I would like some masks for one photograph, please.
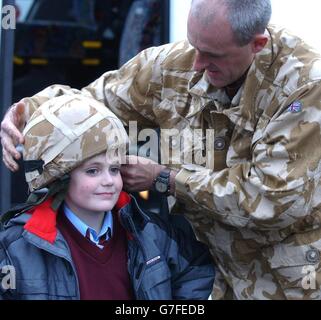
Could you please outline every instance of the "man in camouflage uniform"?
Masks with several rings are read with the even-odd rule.
[[[192,224],[198,237],[209,246],[218,270],[213,293],[214,298],[255,299],[321,299],[320,251],[321,247],[321,85],[321,60],[319,55],[296,36],[268,24],[271,12],[270,0],[193,0],[188,22],[188,41],[180,42],[146,50],[116,71],[108,72],[81,91],[103,102],[126,123],[136,120],[141,128],[156,127],[191,132],[195,129],[214,129],[214,169],[209,161],[207,166],[169,158],[171,192],[177,199],[173,212],[183,213]],[[2,123],[2,137],[4,161],[11,170],[18,168],[13,158],[19,157],[13,147],[15,141],[22,140],[16,128],[30,113],[50,97],[74,91],[68,87],[54,85],[13,107]],[[126,165],[123,170],[125,186],[130,190],[143,190],[151,188],[155,177],[165,168],[150,161],[146,164]],[[181,154],[192,153],[196,159],[203,145],[189,145],[188,140],[170,144],[170,150],[160,150],[170,156],[178,145]]]

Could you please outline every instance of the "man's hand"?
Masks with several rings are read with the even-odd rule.
[[[1,124],[1,129],[0,134],[2,147],[3,161],[7,168],[12,171],[17,171],[19,168],[16,160],[20,159],[21,155],[16,149],[15,146],[19,144],[23,144],[24,140],[23,136],[21,132],[25,124],[26,117],[25,116],[25,104],[22,100],[12,106],[6,114]]]
[[[121,172],[123,180],[124,186],[125,191],[142,191],[151,189],[154,180],[165,167],[165,166],[159,164],[151,160],[145,158],[134,156],[127,156],[127,164],[121,165]]]

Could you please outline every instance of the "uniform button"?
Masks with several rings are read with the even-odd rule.
[[[319,262],[320,258],[320,254],[318,250],[316,249],[310,249],[312,250],[308,250],[306,254],[306,260],[310,263],[315,263]]]
[[[172,141],[172,148],[175,149],[179,146],[178,141],[176,138],[173,138]]]
[[[219,138],[215,138],[214,143],[214,149],[216,150],[220,150],[218,151],[224,150],[225,146],[225,141],[223,137],[217,137]]]

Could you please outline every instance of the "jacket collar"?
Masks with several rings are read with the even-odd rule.
[[[51,207],[53,199],[50,198],[45,201],[39,205],[34,208],[31,212],[32,216],[24,226],[24,229],[53,244],[57,236],[56,221],[56,213]]]
[[[52,198],[48,198],[48,199],[30,211],[31,217],[24,226],[25,230],[52,244],[54,243],[57,237],[57,231],[56,224],[57,212],[51,208],[53,200]],[[115,206],[115,208],[117,211],[127,206],[131,202],[131,197],[125,192],[121,192],[118,200]]]
[[[128,225],[125,221],[130,219],[131,220],[139,220],[144,221],[146,222],[150,220],[150,217],[142,210],[135,197],[131,195],[126,194],[129,200],[126,204],[121,207],[114,207],[119,210],[118,211],[120,217],[122,221],[121,221],[123,225],[127,230]],[[131,228],[129,228],[128,231],[132,232]]]

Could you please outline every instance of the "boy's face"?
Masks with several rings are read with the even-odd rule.
[[[72,211],[76,214],[100,213],[111,210],[118,200],[123,184],[120,172],[120,164],[116,160],[109,158],[105,153],[96,156],[86,161],[80,166],[75,169],[71,172],[71,178],[66,198],[66,202]]]

